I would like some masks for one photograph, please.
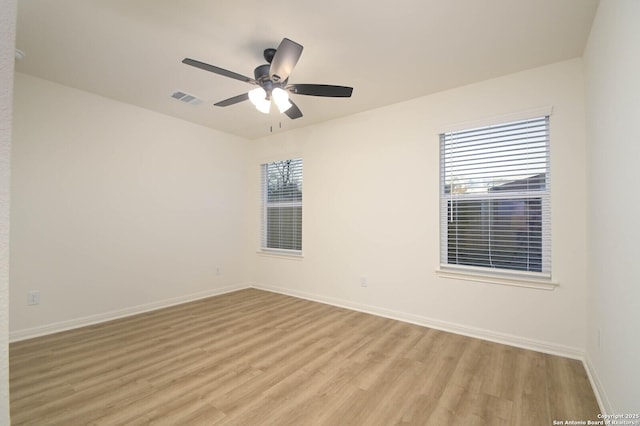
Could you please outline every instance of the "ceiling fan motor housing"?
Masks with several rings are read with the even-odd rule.
[[[269,80],[269,76],[270,64],[264,64],[259,66],[254,69],[254,76],[256,81],[261,82],[266,81],[264,80]]]
[[[270,99],[271,94],[272,90],[276,87],[281,87],[281,85],[273,82],[269,76],[270,64],[264,64],[255,68],[254,72],[254,76],[256,81],[267,93],[267,98]]]

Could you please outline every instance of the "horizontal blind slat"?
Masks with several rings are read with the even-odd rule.
[[[262,229],[261,248],[268,249],[288,250],[295,252],[300,252],[302,248],[302,200],[303,196],[302,187],[302,159],[287,160],[269,163],[262,165]]]
[[[441,150],[441,263],[446,264],[455,264],[524,271],[550,273],[550,229],[549,116],[440,134]]]

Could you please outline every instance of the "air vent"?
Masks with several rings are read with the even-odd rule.
[[[203,101],[203,100],[196,97],[196,96],[180,91],[176,91],[170,96],[173,98],[180,101],[194,105],[198,105],[204,102]]]

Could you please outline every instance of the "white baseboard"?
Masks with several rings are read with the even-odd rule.
[[[584,361],[584,353],[583,349],[541,341],[459,324],[387,309],[375,306],[366,305],[344,300],[268,285],[257,283],[251,283],[251,287],[259,289],[296,297],[379,316],[466,336],[535,351]]]
[[[16,331],[10,332],[9,337],[10,342],[14,342],[95,324],[172,306],[243,289],[252,287],[258,289],[287,295],[392,319],[480,339],[550,354],[562,356],[583,361],[591,377],[595,377],[591,366],[582,349],[556,344],[454,323],[369,305],[362,304],[340,299],[275,286],[256,283],[239,283],[232,285],[169,299],[103,313]],[[599,384],[596,379],[595,385]]]
[[[82,327],[168,307],[201,299],[249,288],[273,292],[392,319],[479,339],[579,360],[583,363],[598,403],[603,414],[614,412],[604,390],[603,386],[589,357],[582,349],[487,330],[435,319],[353,302],[345,300],[275,286],[256,283],[238,283],[231,285],[169,299],[84,317],[11,332],[9,334],[9,341],[14,342]]]
[[[410,323],[479,339],[535,351],[578,360],[582,362],[590,382],[602,414],[615,413],[605,391],[605,389],[587,352],[583,349],[521,337],[435,319],[353,302],[275,286],[256,283],[251,283],[251,287],[322,303]]]
[[[78,328],[121,318],[168,307],[243,289],[251,287],[246,283],[238,283],[231,285],[191,294],[141,305],[134,306],[121,309],[74,319],[21,330],[13,331],[9,333],[9,341],[14,342]]]
[[[320,295],[275,286],[256,283],[240,283],[232,285],[147,304],[129,307],[122,309],[21,330],[9,332],[9,341],[14,342],[95,324],[172,306],[243,289],[251,287],[258,289],[287,295],[388,318],[480,339],[536,351],[580,360],[584,363],[590,378],[596,388],[601,389],[588,359],[581,349],[487,330],[383,308]]]
[[[610,414],[615,413],[608,398],[603,385],[591,360],[587,351],[584,356],[583,363],[592,387],[598,403],[602,414]]]

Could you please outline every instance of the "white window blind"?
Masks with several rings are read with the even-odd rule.
[[[261,246],[262,250],[283,252],[293,254],[300,254],[302,249],[302,179],[303,164],[302,159],[292,159],[262,164],[262,231]]]
[[[551,252],[549,134],[549,116],[536,118],[440,134],[441,166],[441,188],[440,205],[441,227],[441,264],[445,267],[486,271],[514,273],[545,277],[551,277]]]

